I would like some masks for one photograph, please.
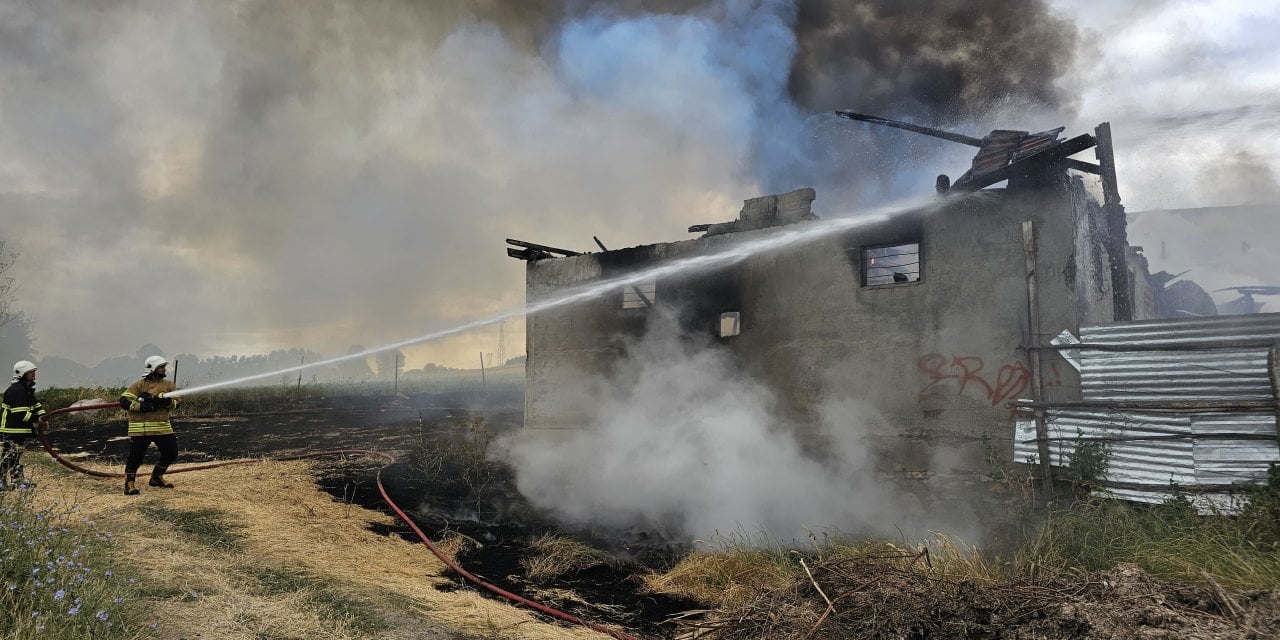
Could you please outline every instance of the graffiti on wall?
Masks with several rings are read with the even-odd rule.
[[[1031,371],[1019,361],[1006,363],[993,370],[988,370],[982,358],[970,355],[946,355],[939,353],[928,353],[918,360],[917,367],[927,381],[918,394],[918,402],[930,397],[972,395],[985,399],[992,406],[1009,405],[1024,391],[1030,382]]]

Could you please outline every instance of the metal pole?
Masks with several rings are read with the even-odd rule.
[[[300,369],[298,373],[297,385],[297,389],[301,390],[300,389],[302,378],[302,370]],[[300,367],[305,364],[305,354],[300,357]]]
[[[175,357],[173,364],[173,383],[176,387],[178,383],[178,364],[179,360]]]
[[[487,392],[487,384],[485,376],[484,356],[483,352],[480,352],[480,369],[482,377],[482,390]]]
[[[1022,223],[1028,295],[1028,327],[1030,342],[1034,344],[1039,341],[1040,332],[1038,298],[1036,271],[1036,247],[1034,225],[1033,221],[1027,220]],[[1043,409],[1037,407],[1034,412],[1039,465],[1042,478],[1042,492],[1045,500],[1051,500],[1054,496],[1047,427]],[[1035,403],[1043,402],[1043,393],[1040,354],[1040,350],[1029,350],[1029,355],[1032,380],[1032,392]]]
[[[395,380],[393,390],[393,395],[398,396],[398,377],[400,362],[400,354],[398,351],[393,354],[394,358],[394,372]]]

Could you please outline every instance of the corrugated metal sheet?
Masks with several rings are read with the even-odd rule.
[[[1275,411],[1193,411],[1165,412],[1107,409],[1053,409],[1045,411],[1050,441],[1051,465],[1066,467],[1080,442],[1105,441],[1109,458],[1104,480],[1117,497],[1144,502],[1160,502],[1172,495],[1173,486],[1211,488],[1263,480],[1271,463],[1280,462]],[[1187,402],[1276,401],[1269,380],[1268,344],[1280,342],[1280,314],[1253,315],[1137,321],[1081,328],[1082,344],[1136,347],[1133,351],[1080,350],[1082,397],[1084,401],[1182,403]],[[1034,421],[1018,421],[1014,457],[1019,461],[1036,458]],[[1201,507],[1232,510],[1236,505],[1231,492],[1210,490],[1201,495]],[[1205,350],[1145,350],[1141,347],[1219,347],[1233,344],[1257,345]]]
[[[1001,168],[1013,161],[1033,155],[1058,143],[1058,136],[1065,129],[1060,127],[1052,130],[1030,134],[1026,131],[1006,130],[994,130],[983,138],[980,149],[973,159],[970,171],[971,175],[981,175]]]
[[[1253,348],[1205,351],[1129,351],[1123,352],[1086,350],[1081,353],[1081,381],[1084,399],[1106,401],[1189,401],[1272,400],[1267,363],[1267,346]],[[1080,339],[1084,344],[1140,346],[1204,346],[1235,342],[1265,343],[1280,340],[1280,313],[1141,321],[1082,328]]]
[[[1007,165],[1017,150],[1022,139],[1028,133],[1025,131],[995,130],[983,138],[982,145],[972,161],[971,172],[975,174],[987,173]]]

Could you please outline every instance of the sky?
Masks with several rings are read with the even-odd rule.
[[[1280,201],[1280,7],[1251,2],[942,2],[852,3],[806,0],[431,2],[400,0],[98,2],[0,0],[0,237],[18,257],[10,273],[19,285],[15,305],[31,317],[38,356],[59,355],[90,365],[153,342],[169,353],[228,356],[297,347],[334,355],[425,334],[524,305],[524,263],[505,257],[505,237],[582,250],[593,250],[595,235],[612,248],[688,238],[687,225],[733,219],[745,198],[813,185],[819,215],[843,215],[892,199],[932,191],[935,173],[961,174],[972,152],[962,147],[822,116],[840,107],[947,127],[974,136],[995,128],[1039,130],[1066,125],[1069,136],[1112,122],[1122,198],[1130,211]],[[405,350],[409,369],[433,363],[472,368],[479,352],[496,352],[499,331],[492,327]],[[523,352],[523,323],[506,322],[507,357]]]

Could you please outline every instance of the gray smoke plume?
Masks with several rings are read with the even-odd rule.
[[[997,42],[1020,42],[1053,21],[1041,3],[984,19],[1001,27],[910,38],[914,24],[883,22],[893,2],[832,7],[808,1],[604,2],[581,0],[452,4],[401,0],[264,1],[83,4],[54,0],[0,3],[0,201],[6,239],[24,257],[14,266],[41,353],[86,361],[126,353],[149,341],[175,353],[235,354],[296,346],[340,354],[350,346],[410,336],[521,304],[521,264],[502,258],[502,238],[521,237],[568,248],[591,249],[593,233],[616,245],[669,240],[689,224],[730,219],[746,196],[816,186],[825,206],[839,210],[930,188],[937,153],[964,163],[970,151],[814,114],[830,108],[888,109],[891,117],[955,112],[978,120],[985,95],[1043,102],[1059,67],[1037,66],[1044,53],[1019,53],[1040,73],[981,83],[966,71],[956,111],[911,83],[943,65],[939,45],[948,42],[962,59]],[[477,351],[492,351],[497,336],[486,331],[408,353],[411,360],[468,366]],[[934,35],[958,10],[920,6],[919,27]],[[836,43],[861,24],[857,49],[859,76]],[[83,331],[84,314],[95,317],[95,331]],[[910,56],[903,42],[929,45]],[[886,51],[898,51],[899,63],[887,65]],[[912,111],[915,102],[939,106]]]
[[[645,336],[630,343],[608,380],[585,374],[580,380],[581,400],[594,416],[587,428],[567,435],[520,433],[503,443],[517,471],[518,487],[533,503],[561,519],[575,524],[662,532],[667,538],[687,540],[739,533],[781,540],[802,539],[811,531],[917,537],[928,527],[943,527],[964,537],[977,535],[958,504],[924,513],[919,502],[876,477],[864,435],[878,416],[869,407],[848,398],[830,397],[823,400],[817,432],[808,436],[823,441],[821,458],[805,446],[767,388],[744,374],[727,353],[701,339],[682,335],[675,317],[657,313]]]

